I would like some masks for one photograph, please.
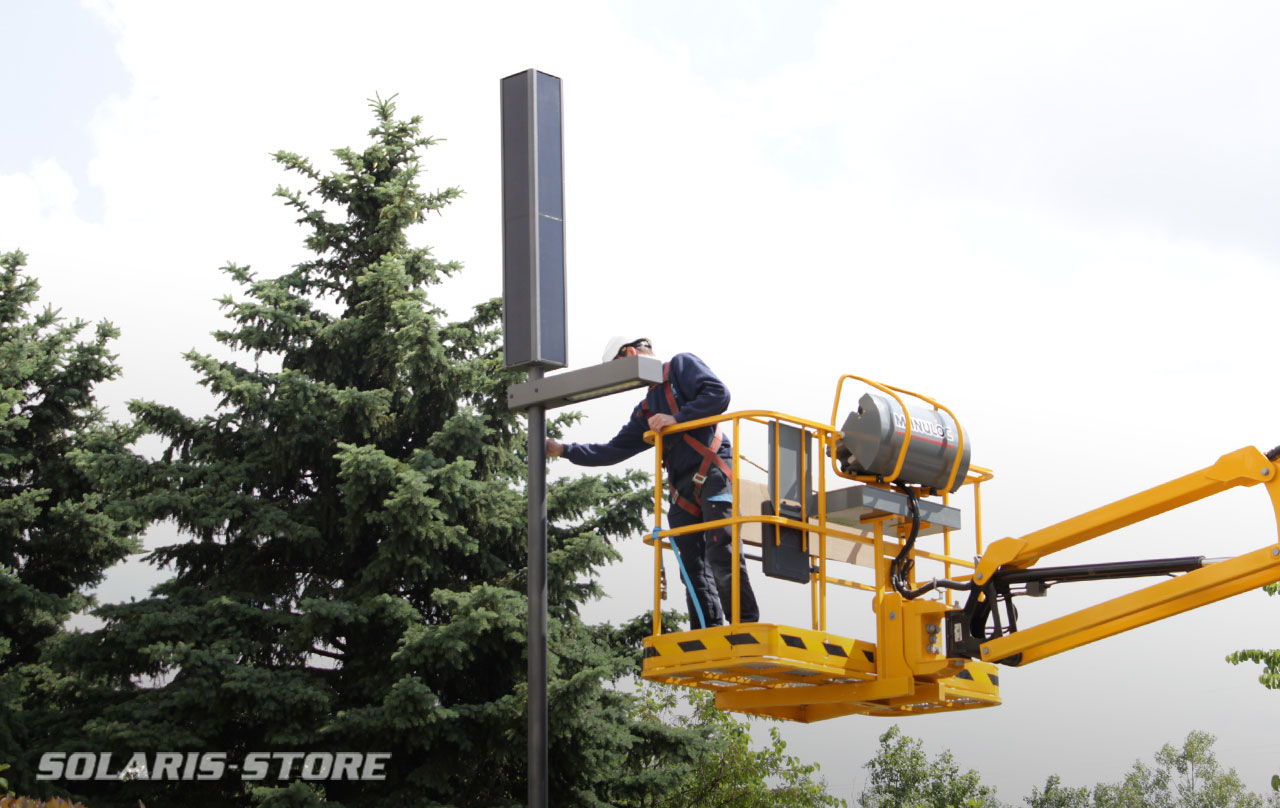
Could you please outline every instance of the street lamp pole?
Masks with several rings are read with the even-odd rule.
[[[528,804],[531,808],[546,808],[549,799],[548,708],[548,581],[547,562],[546,431],[545,407],[540,403],[527,408],[528,432],[528,576],[527,586],[528,606],[527,650],[528,664]],[[543,376],[541,367],[532,367],[529,372],[529,381],[536,384]]]
[[[526,411],[528,431],[528,631],[528,808],[548,808],[549,790],[548,607],[546,453],[546,410],[662,382],[662,363],[653,357],[637,356],[544,377],[544,370],[567,367],[561,94],[559,78],[530,69],[501,80],[503,191],[503,275],[504,363],[507,369],[527,368],[528,381],[508,387],[508,408]]]
[[[536,385],[547,368],[563,368],[566,363],[562,122],[559,78],[529,69],[501,80],[503,191],[504,301],[504,360],[507,368],[527,368],[529,383]],[[547,808],[549,796],[547,649],[548,622],[545,404],[536,403],[525,408],[528,416],[528,647],[528,808]]]

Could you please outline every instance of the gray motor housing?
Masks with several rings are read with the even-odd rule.
[[[906,434],[906,418],[897,400],[867,393],[859,399],[858,409],[847,417],[842,428],[841,447],[851,455],[847,460],[854,473],[888,476],[892,472]],[[941,491],[946,487],[960,442],[960,428],[951,416],[939,410],[908,407],[912,425],[912,435],[905,460],[897,481],[930,487]],[[950,493],[957,491],[965,479],[970,462],[971,444],[966,436],[958,469]]]

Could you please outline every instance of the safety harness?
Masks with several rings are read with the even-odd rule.
[[[698,469],[693,476],[694,490],[694,500],[690,501],[679,494],[674,485],[674,481],[669,474],[668,479],[672,500],[675,504],[694,516],[701,518],[701,490],[713,462],[720,468],[727,478],[731,478],[732,474],[729,467],[717,452],[723,441],[723,434],[717,429],[709,446],[701,443],[686,432],[681,435],[685,443],[695,450],[703,458]],[[680,411],[669,377],[670,361],[663,366],[663,383],[652,385],[649,390],[662,387],[673,417]],[[642,417],[647,420],[652,415],[647,398],[641,404]]]

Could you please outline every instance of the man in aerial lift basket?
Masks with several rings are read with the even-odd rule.
[[[727,388],[702,360],[690,353],[678,353],[664,364],[663,383],[651,386],[627,422],[610,442],[593,444],[561,443],[549,437],[545,443],[548,457],[564,457],[577,465],[598,466],[617,464],[651,447],[642,439],[646,431],[659,431],[674,424],[714,416],[726,411],[731,397]],[[663,457],[669,489],[668,523],[673,529],[730,517],[732,507],[731,464],[731,442],[714,426],[709,426],[664,437]],[[730,529],[722,527],[714,530],[676,535],[672,539],[685,584],[691,629],[721,625],[731,612],[732,552]],[[601,362],[639,355],[654,356],[650,340],[616,335],[608,342]],[[760,614],[741,554],[739,558],[741,622],[757,622]]]

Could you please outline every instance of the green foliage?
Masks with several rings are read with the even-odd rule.
[[[859,805],[865,808],[997,808],[1002,805],[996,798],[996,788],[982,784],[978,772],[971,770],[962,773],[951,752],[947,749],[931,761],[927,758],[920,740],[902,734],[898,726],[894,725],[880,736],[880,747],[875,757],[864,766],[869,772],[867,784],[859,798]]]
[[[1259,682],[1268,689],[1280,689],[1280,649],[1244,649],[1229,654],[1225,660],[1232,664],[1236,665],[1246,661],[1262,665],[1262,671],[1259,675]],[[1263,589],[1270,596],[1275,596],[1280,593],[1280,584],[1268,584]],[[1271,785],[1274,792],[1280,793],[1280,775],[1273,775]]]
[[[653,755],[640,763],[651,770],[659,769],[669,778],[660,789],[643,796],[640,801],[619,804],[652,808],[813,808],[845,805],[844,801],[826,794],[823,782],[814,779],[818,768],[785,753],[786,745],[775,728],[770,728],[768,743],[761,749],[752,749],[749,724],[715,708],[712,694],[693,690],[685,703],[674,688],[645,686],[639,708],[641,720],[657,731],[682,728],[695,731],[702,739],[688,758],[672,762]]]
[[[120,373],[107,344],[118,334],[108,322],[99,323],[90,337],[81,339],[88,322],[64,320],[51,306],[35,311],[39,285],[22,271],[27,261],[21,251],[0,255],[0,706],[0,758],[16,761],[10,776],[23,789],[32,784],[31,748],[38,746],[59,720],[57,705],[63,683],[46,662],[68,618],[92,605],[90,592],[110,566],[140,548],[137,536],[146,523],[127,494],[145,478],[145,469],[127,448],[138,436],[138,430],[109,421],[95,402],[95,387]]]
[[[427,293],[460,268],[410,244],[408,229],[459,196],[455,188],[426,194],[418,186],[420,153],[435,142],[420,134],[420,119],[397,120],[392,102],[376,100],[369,146],[334,151],[339,168],[326,174],[295,153],[279,152],[275,159],[311,187],[277,192],[297,213],[312,257],[277,278],[261,279],[245,266],[225,267],[243,295],[222,299],[229,325],[214,335],[237,359],[188,352],[187,359],[219,403],[214,414],[196,417],[157,402],[133,402],[132,412],[167,448],[151,470],[159,485],[141,501],[150,517],[173,520],[187,540],[155,551],[149,559],[173,572],[149,599],[99,608],[105,628],[67,643],[60,662],[78,675],[80,699],[70,705],[85,731],[67,736],[64,747],[125,753],[142,749],[223,752],[231,762],[252,751],[388,751],[385,782],[240,782],[235,776],[201,783],[88,782],[94,807],[136,804],[307,806],[499,806],[523,804],[526,793],[526,429],[506,405],[506,387],[520,378],[502,368],[499,301],[484,301],[465,319],[449,322]],[[609,541],[638,533],[645,525],[646,477],[630,474],[559,481],[549,489],[551,798],[558,807],[636,804],[674,782],[662,767],[633,766],[641,753],[660,763],[690,760],[700,733],[638,719],[632,696],[610,684],[637,670],[640,650],[637,627],[587,626],[578,617],[581,605],[598,593],[594,570],[618,557]]]
[[[334,808],[340,804],[324,800],[324,791],[320,784],[294,781],[283,787],[254,787],[250,792],[261,808],[321,808]]]
[[[46,800],[20,796],[8,795],[0,796],[0,808],[86,808],[83,804],[60,798],[53,798]]]
[[[1259,682],[1268,689],[1280,689],[1280,649],[1246,649],[1230,653],[1225,660],[1235,666],[1246,661],[1262,665],[1262,671],[1259,676]],[[1264,587],[1268,595],[1274,596],[1280,593],[1280,584],[1271,584]]]
[[[1280,799],[1273,796],[1270,802],[1246,789],[1233,769],[1223,770],[1212,752],[1213,735],[1193,730],[1179,749],[1167,744],[1155,754],[1152,766],[1138,761],[1119,783],[1099,783],[1092,789],[1064,787],[1057,775],[1048,776],[1043,790],[1033,787],[1031,795],[1022,801],[1029,808],[1259,808],[1280,805]],[[866,766],[870,774],[859,804],[865,808],[959,808],[1000,806],[993,789],[982,785],[975,770],[961,774],[949,751],[945,751],[931,762],[926,757],[920,741],[903,735],[896,725],[880,737],[881,746],[876,756]]]
[[[1028,808],[1093,808],[1089,789],[1083,787],[1074,789],[1062,786],[1059,777],[1055,774],[1048,777],[1043,791],[1033,786],[1032,795],[1024,800]]]
[[[1233,769],[1224,771],[1211,751],[1215,738],[1206,732],[1192,731],[1179,749],[1167,744],[1155,755],[1153,767],[1139,761],[1120,783],[1112,785],[1101,784],[1095,789],[1094,798],[1096,808],[1126,808],[1150,805],[1154,808],[1261,808],[1264,804],[1263,799],[1245,788]]]
[[[1155,755],[1151,765],[1137,760],[1133,767],[1119,783],[1100,783],[1092,790],[1063,788],[1057,775],[1049,776],[1043,792],[1036,788],[1025,801],[1029,808],[1261,808],[1265,805],[1275,806],[1276,800],[1267,803],[1260,795],[1247,791],[1233,769],[1223,770],[1212,752],[1214,737],[1208,733],[1192,731],[1179,749],[1166,743]]]

